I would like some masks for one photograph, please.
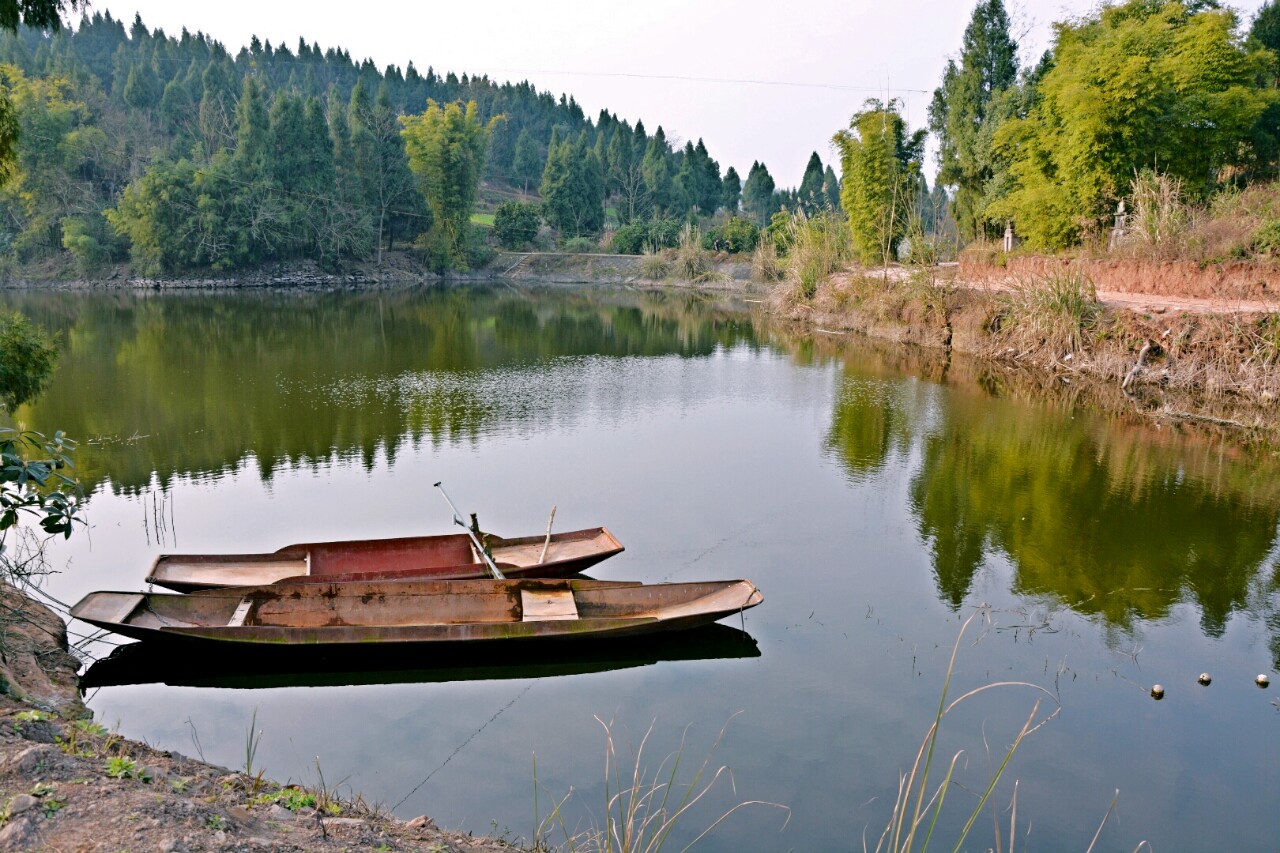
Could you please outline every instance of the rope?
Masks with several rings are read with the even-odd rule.
[[[538,680],[536,679],[531,682],[505,705],[496,712],[461,744],[453,750],[447,758],[433,770],[407,794],[392,807],[392,811],[398,808],[420,789],[493,722],[520,699],[531,690]]]

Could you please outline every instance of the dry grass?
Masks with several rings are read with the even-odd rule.
[[[1000,299],[1000,307],[988,326],[994,346],[1024,351],[1047,351],[1051,356],[1064,357],[1082,350],[1096,328],[1102,310],[1092,281],[1077,273],[1066,273],[1021,283],[1012,294]]]
[[[646,245],[641,262],[641,275],[650,280],[659,281],[671,275],[672,266],[661,251],[656,249],[651,245]]]
[[[765,234],[758,242],[752,256],[752,280],[761,283],[771,284],[779,282],[785,274],[785,270],[778,256],[776,246],[773,241]]]
[[[674,269],[677,276],[682,279],[697,283],[710,281],[715,275],[711,260],[711,253],[701,246],[701,231],[697,226],[686,224],[681,232],[679,245],[675,251]]]
[[[652,723],[629,760],[620,760],[614,736],[614,724],[596,717],[606,734],[604,823],[576,833],[566,827],[562,811],[573,791],[554,804],[550,816],[536,820],[533,850],[562,850],[568,853],[657,853],[666,847],[677,827],[687,823],[698,804],[727,776],[732,783],[732,775],[727,766],[712,767],[711,760],[725,733],[726,725],[688,782],[677,780],[686,745],[684,737],[676,751],[667,756],[651,771],[646,764],[645,749],[654,727]],[[736,812],[751,806],[766,806],[786,812],[781,828],[785,830],[792,810],[779,804],[761,801],[745,801],[733,806],[712,820],[682,850],[689,850]],[[551,848],[548,839],[556,830],[564,836],[564,842]],[[537,783],[535,758],[534,771],[535,809],[537,814]]]
[[[958,851],[990,799],[1014,755],[1025,739],[1060,713],[1060,705],[1056,696],[1042,687],[1027,682],[1007,681],[989,683],[969,690],[952,701],[947,702],[957,657],[964,634],[975,620],[989,620],[990,608],[979,607],[963,624],[954,644],[933,723],[922,741],[910,770],[899,777],[898,792],[891,818],[879,839],[875,852],[908,853],[918,844],[922,852],[928,849],[948,795],[953,786],[960,786],[952,779],[964,753],[956,752],[947,764],[942,780],[931,786],[930,777],[943,719],[959,706],[989,691],[1006,688],[1020,688],[1040,693],[1056,706],[1052,712],[1042,716],[1040,710],[1044,697],[1035,701],[1028,716],[976,800],[958,837],[954,839],[954,847]],[[1017,785],[1014,786],[1009,842],[1012,847],[1017,815]],[[996,849],[1001,849],[1000,827],[996,823]]]
[[[1098,248],[1103,256],[1171,262],[1188,261],[1203,265],[1250,261],[1271,265],[1280,254],[1280,184],[1256,184],[1244,189],[1224,189],[1205,202],[1195,203],[1185,198],[1181,181],[1169,176],[1146,171],[1135,175],[1129,200],[1130,214],[1126,236],[1110,245]]]

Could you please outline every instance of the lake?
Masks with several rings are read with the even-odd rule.
[[[4,292],[0,300],[63,335],[63,354],[50,388],[15,419],[77,438],[90,527],[53,549],[48,593],[69,604],[92,589],[137,589],[158,553],[268,551],[295,542],[451,532],[449,511],[433,483],[501,536],[541,534],[554,505],[556,530],[607,525],[627,550],[590,571],[598,579],[656,582],[746,577],[761,587],[765,603],[713,631],[614,651],[541,652],[472,663],[432,649],[404,657],[389,671],[358,665],[316,672],[256,673],[251,661],[193,662],[156,682],[97,688],[86,697],[99,720],[149,744],[243,769],[251,725],[258,741],[252,764],[276,779],[341,786],[406,818],[426,812],[443,826],[524,839],[564,799],[550,842],[602,820],[606,799],[606,727],[627,778],[638,750],[646,776],[665,773],[679,753],[678,781],[728,768],[674,831],[686,843],[739,802],[770,801],[735,811],[697,846],[704,851],[849,850],[874,847],[935,713],[963,622],[948,698],[1005,681],[964,701],[944,719],[930,778],[936,784],[959,753],[937,836],[953,840],[1029,714],[1048,722],[1022,741],[964,847],[993,847],[997,820],[1006,841],[1016,781],[1016,833],[1034,848],[1085,850],[1104,820],[1097,850],[1274,850],[1280,824],[1280,705],[1253,680],[1280,662],[1280,455],[1222,434],[1082,409],[1043,382],[933,353],[776,329],[742,296],[591,288],[519,289],[501,283],[467,288],[320,292]],[[114,647],[99,641],[86,648],[100,658]]]

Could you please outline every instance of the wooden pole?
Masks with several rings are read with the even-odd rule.
[[[553,505],[548,522],[544,544],[538,562],[541,565],[545,560],[550,541],[552,526],[556,512],[557,507]]]

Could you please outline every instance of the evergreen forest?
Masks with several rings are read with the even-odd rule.
[[[836,175],[814,155],[802,190],[777,191],[763,164],[754,165],[744,184],[732,167],[724,173],[701,140],[673,146],[661,126],[650,132],[604,110],[590,119],[573,97],[537,91],[529,82],[497,84],[488,78],[354,60],[345,50],[312,44],[276,45],[255,38],[235,54],[202,32],[171,35],[95,11],[62,28],[24,28],[0,34],[0,80],[9,97],[0,122],[12,154],[0,195],[0,261],[6,268],[86,275],[127,259],[142,276],[249,269],[271,261],[314,259],[331,268],[349,260],[380,260],[386,250],[416,246],[436,268],[465,268],[483,260],[492,235],[472,221],[478,202],[498,208],[494,233],[509,243],[528,242],[544,221],[561,241],[651,220],[688,220],[742,207],[761,224],[804,191],[836,199]]]

